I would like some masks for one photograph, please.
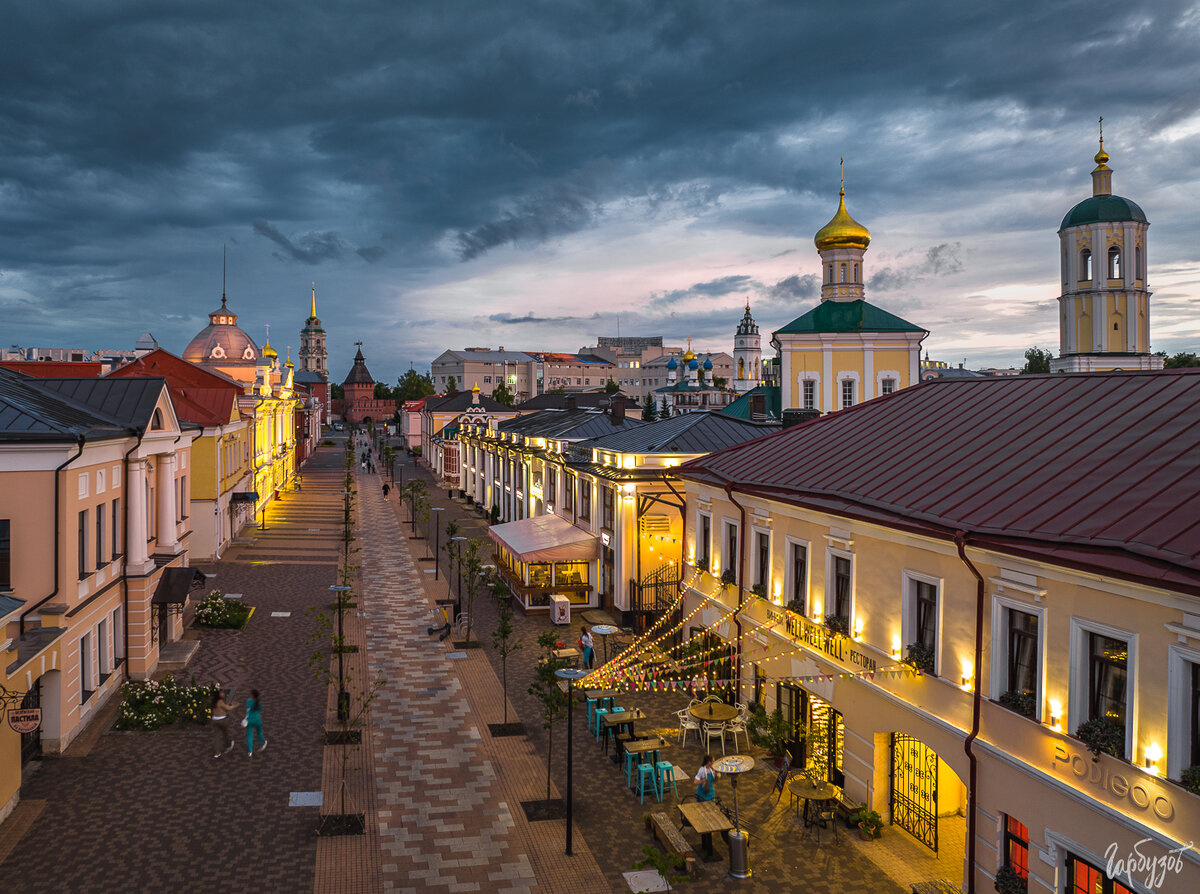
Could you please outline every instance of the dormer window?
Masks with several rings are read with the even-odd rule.
[[[158,431],[163,429],[163,416],[160,408],[156,408],[153,414],[150,428],[154,431]]]

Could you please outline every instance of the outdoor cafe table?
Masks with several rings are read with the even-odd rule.
[[[685,823],[692,826],[701,836],[702,849],[705,859],[711,859],[714,855],[712,833],[728,831],[733,828],[732,823],[714,801],[680,803],[678,806]]]
[[[657,773],[657,764],[660,758],[659,753],[661,748],[665,747],[665,743],[660,737],[652,737],[645,739],[635,740],[625,743],[624,747],[626,752],[639,755],[649,753],[651,756],[651,766],[655,766]]]
[[[691,706],[689,710],[692,716],[701,721],[711,723],[722,723],[732,721],[739,715],[738,707],[720,702],[707,702]]]
[[[579,650],[573,647],[567,647],[560,649],[554,650],[552,654],[556,660],[572,661],[579,658],[581,654]]]
[[[795,777],[788,785],[788,789],[790,797],[804,800],[804,824],[806,828],[816,823],[815,815],[819,810],[810,810],[810,805],[821,805],[835,800],[841,795],[841,789],[831,783],[820,781],[815,783],[806,776],[801,774]]]
[[[609,732],[616,736],[624,727],[630,735],[634,734],[632,727],[634,721],[645,719],[647,715],[640,709],[636,709],[619,712],[611,712],[602,716],[603,725],[606,732],[604,743],[604,753],[608,752]],[[620,758],[619,748],[614,755],[614,762],[619,762]]]
[[[618,633],[620,629],[612,625],[602,624],[593,626],[590,632],[594,635],[598,635],[604,637],[605,663],[608,663],[608,636]]]

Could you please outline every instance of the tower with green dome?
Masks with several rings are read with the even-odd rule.
[[[1079,372],[1162,368],[1162,358],[1150,353],[1149,314],[1149,292],[1146,271],[1148,221],[1142,209],[1133,201],[1112,193],[1112,173],[1101,130],[1099,148],[1092,173],[1093,193],[1066,213],[1059,230],[1062,290],[1060,298],[1060,355],[1050,363],[1053,372]]]

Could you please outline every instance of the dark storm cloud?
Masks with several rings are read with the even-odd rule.
[[[736,274],[696,283],[684,288],[670,291],[653,296],[650,300],[650,304],[655,307],[668,307],[691,299],[722,296],[751,288],[757,290],[758,285],[750,275]]]
[[[638,0],[504,4],[355,0],[336,5],[65,0],[51,4],[9,4],[0,73],[0,267],[17,273],[0,284],[57,311],[8,324],[9,340],[52,344],[76,339],[70,324],[107,300],[127,307],[94,331],[113,346],[132,341],[126,320],[155,318],[167,293],[195,310],[159,337],[180,349],[212,303],[220,244],[241,240],[242,315],[257,322],[302,294],[308,280],[279,272],[313,264],[363,301],[338,304],[346,328],[374,317],[369,300],[399,284],[436,283],[458,276],[463,262],[500,263],[505,247],[529,248],[625,221],[706,221],[736,234],[775,234],[807,240],[836,207],[837,157],[846,154],[848,202],[858,219],[991,205],[988,218],[968,220],[962,234],[937,233],[928,242],[1057,225],[1062,197],[1084,188],[1096,117],[1103,112],[1113,144],[1131,146],[1191,121],[1200,108],[1200,22],[1187,2],[1139,5],[1102,0],[1003,5],[866,2],[855,6],[850,41],[845,7],[778,0],[648,4]],[[769,286],[747,271],[724,292],[692,287],[653,298],[664,309],[684,300],[742,292],[767,301],[810,299],[818,287],[802,272]],[[943,247],[918,262],[876,266],[872,286],[886,292],[962,268],[960,253]],[[1170,159],[1174,173],[1200,168],[1195,140],[1146,147]],[[1193,247],[1181,236],[1169,251],[1191,262]],[[1119,182],[1133,186],[1134,171],[1118,168]]]
[[[558,325],[578,323],[587,320],[594,320],[599,318],[599,314],[594,314],[590,316],[539,316],[529,312],[522,316],[516,316],[507,312],[494,314],[488,317],[489,321],[505,325],[520,324],[554,324]]]
[[[773,301],[812,300],[820,294],[820,278],[814,274],[805,275],[793,275],[777,282],[767,293],[767,297]]]

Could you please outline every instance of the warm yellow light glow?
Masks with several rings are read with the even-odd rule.
[[[860,642],[863,638],[864,619],[860,617],[856,617],[854,624],[854,639]]]
[[[1056,731],[1061,731],[1062,705],[1061,701],[1057,699],[1050,699],[1050,726]]]
[[[973,680],[973,666],[971,662],[964,660],[962,663],[961,688],[965,690],[969,690]]]
[[[897,634],[893,636],[892,641],[891,655],[893,659],[897,659],[900,657],[901,649],[901,636]]]
[[[635,468],[636,460],[634,456],[625,456],[623,460],[623,464],[625,468],[630,469]]]

